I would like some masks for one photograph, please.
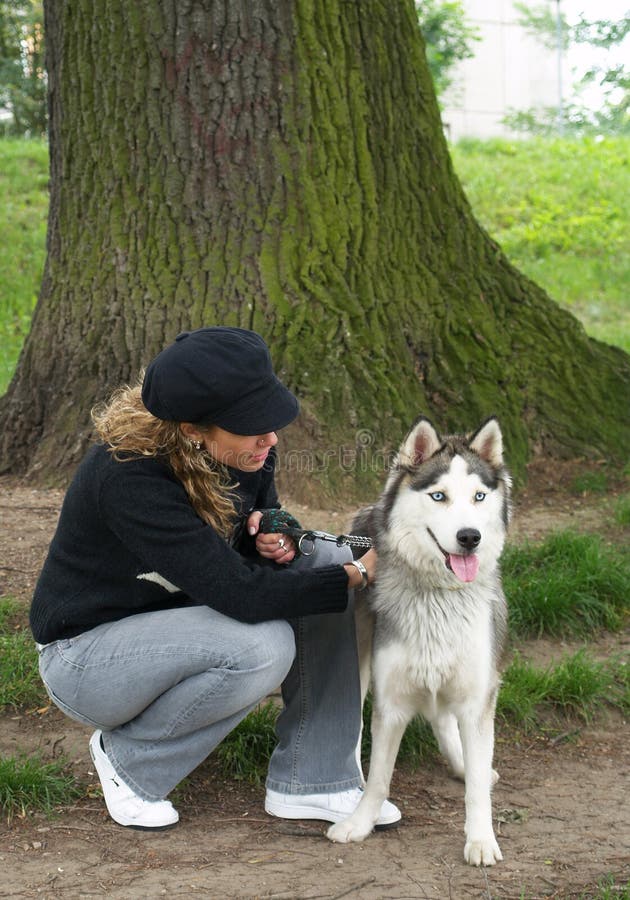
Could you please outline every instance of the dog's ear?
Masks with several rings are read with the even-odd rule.
[[[503,466],[503,440],[501,430],[497,419],[493,417],[485,422],[473,435],[469,441],[469,447],[482,458],[496,468]]]
[[[397,461],[399,466],[410,467],[418,466],[433,455],[441,446],[441,441],[435,429],[429,420],[421,416],[415,423],[400,448]]]

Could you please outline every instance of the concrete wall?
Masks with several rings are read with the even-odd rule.
[[[557,56],[554,51],[549,50],[517,24],[518,13],[512,0],[464,0],[463,4],[470,22],[480,32],[482,40],[474,42],[475,57],[459,64],[453,84],[442,98],[442,116],[446,133],[451,140],[455,141],[462,137],[476,137],[511,136],[512,132],[500,122],[509,109],[523,110],[533,107],[556,107],[558,98]],[[555,13],[556,4],[550,1],[550,5]]]

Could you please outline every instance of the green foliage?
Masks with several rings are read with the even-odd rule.
[[[452,147],[453,162],[478,220],[497,241],[513,264],[540,285],[559,303],[580,319],[589,335],[630,352],[630,307],[627,302],[627,285],[630,281],[630,256],[627,252],[627,223],[630,218],[630,138],[612,138],[601,141],[586,138],[581,140],[463,141]]]
[[[40,136],[45,133],[47,121],[46,78],[44,67],[44,47],[43,6],[41,0],[5,0],[0,5],[0,107],[9,108],[13,117],[11,124],[1,126],[5,134]]]
[[[545,672],[532,666],[516,654],[504,674],[501,687],[497,701],[497,716],[502,719],[518,725],[526,730],[532,730],[538,722],[538,710],[544,700],[546,694],[548,677]]]
[[[505,552],[502,565],[504,586],[510,610],[511,630],[517,636],[539,636],[544,634],[557,637],[590,636],[599,628],[618,629],[629,607],[630,589],[630,562],[621,550],[605,547],[598,536],[560,532],[551,535],[540,545],[509,546]]]
[[[614,517],[616,522],[620,525],[630,526],[630,494],[627,494],[618,498],[615,504],[614,511]]]
[[[567,656],[556,665],[543,669],[534,666],[517,653],[504,674],[502,684],[497,703],[497,715],[504,720],[527,730],[533,730],[539,725],[543,714],[551,712],[579,718],[588,722],[595,712],[607,704],[627,714],[630,707],[630,695],[628,685],[628,666],[626,660],[612,660],[607,663],[597,662],[581,650],[571,656]]]
[[[557,48],[558,32],[558,14],[563,49],[567,49],[572,43],[586,44],[608,50],[615,45],[620,45],[630,32],[630,17],[625,16],[618,21],[600,19],[588,20],[581,13],[576,24],[570,25],[563,11],[558,11],[547,4],[534,5],[522,2],[515,2],[514,5],[519,14],[518,22],[537,38],[549,49]]]
[[[217,747],[215,754],[223,774],[227,777],[258,784],[264,781],[270,757],[276,744],[275,724],[279,711],[278,705],[268,700],[247,716]],[[430,726],[422,717],[417,716],[409,725],[402,739],[398,757],[400,762],[416,769],[426,761],[435,758],[437,754],[437,745]],[[371,694],[367,696],[363,711],[362,759],[369,760],[371,748],[370,724],[372,708]]]
[[[0,633],[5,633],[9,630],[12,623],[23,613],[24,609],[23,605],[17,600],[11,596],[7,595],[0,597]]]
[[[564,102],[562,109],[562,131],[564,136],[569,137],[630,136],[630,117],[628,113],[628,104],[630,97],[622,103],[604,102],[601,108],[593,110],[589,107],[585,107],[578,102]],[[501,121],[512,130],[528,136],[555,137],[559,133],[558,108],[553,107],[532,108],[525,110],[510,110]],[[584,80],[585,84],[594,77],[593,73],[587,73]],[[610,72],[607,77],[612,77]]]
[[[414,717],[407,727],[402,738],[397,758],[399,763],[404,764],[413,769],[417,769],[423,764],[436,758],[438,754],[438,747],[431,726],[421,715]],[[363,726],[361,748],[361,754],[362,760],[369,760],[371,751],[371,732],[370,727],[372,712],[372,695],[368,693],[363,709]]]
[[[571,485],[571,491],[577,494],[592,493],[605,494],[609,488],[608,474],[604,471],[591,471],[578,476],[573,481]]]
[[[630,883],[624,880],[623,884],[614,877],[611,873],[599,881],[597,887],[592,891],[580,894],[578,900],[630,900]]]
[[[77,785],[72,774],[67,769],[67,765],[62,759],[46,763],[39,757],[21,756],[0,759],[0,808],[9,822],[16,815],[23,816],[32,811],[43,811],[50,814],[55,806],[66,805],[75,800],[82,792],[81,788]]]
[[[563,105],[562,132],[576,135],[595,134],[630,134],[630,76],[624,64],[608,64],[603,66],[595,66],[585,73],[574,87],[574,95]],[[546,4],[534,6],[524,3],[514,3],[520,14],[519,22],[540,40],[550,50],[556,49],[559,41],[563,50],[567,50],[570,45],[579,43],[606,50],[616,45],[620,46],[630,32],[630,17],[626,15],[619,21],[585,19],[583,13],[576,24],[570,25],[562,11],[559,15]],[[552,135],[558,132],[557,110],[550,107],[539,109],[512,111],[503,121],[513,129],[535,135]],[[605,98],[601,109],[593,110],[580,99],[581,89],[596,81],[604,90]]]
[[[258,784],[264,781],[270,757],[276,744],[275,725],[279,710],[277,705],[272,701],[267,701],[256,708],[220,743],[215,752],[216,757],[225,776]]]
[[[41,706],[48,702],[39,674],[37,652],[30,631],[15,626],[14,622],[22,607],[10,597],[0,599],[0,707]]]
[[[556,8],[546,4],[533,6],[529,3],[515,2],[514,7],[519,14],[518,23],[534,36],[549,50],[555,50],[560,36],[562,48],[566,50],[570,43],[570,30],[565,13],[561,9],[558,16]]]
[[[46,226],[48,207],[48,151],[44,141],[5,139],[0,141],[0,388],[0,395],[5,391],[15,368],[24,339],[29,330],[44,265]]]
[[[420,27],[425,41],[427,60],[437,94],[441,94],[451,85],[453,67],[460,61],[474,56],[473,42],[480,40],[479,31],[467,22],[465,12],[461,0],[423,0],[416,5]]]

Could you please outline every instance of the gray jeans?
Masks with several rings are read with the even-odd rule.
[[[99,626],[76,637],[55,642],[40,650],[40,674],[53,702],[72,719],[103,730],[104,749],[117,772],[144,800],[163,800],[265,696],[282,684],[284,707],[277,722],[278,743],[270,763],[267,785],[274,790],[290,793],[315,793],[345,790],[361,784],[355,753],[360,727],[360,696],[352,598],[345,613],[303,617],[290,623],[278,620],[253,625],[241,623],[206,607],[189,607],[140,614]],[[294,561],[294,568],[343,562],[350,558],[349,550],[320,542],[315,555]]]

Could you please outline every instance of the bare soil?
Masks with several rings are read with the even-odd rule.
[[[130,900],[165,897],[256,898],[324,898],[460,900],[467,898],[586,898],[594,895],[598,881],[611,874],[617,886],[630,884],[630,724],[617,715],[603,714],[594,723],[569,722],[527,737],[499,729],[495,763],[501,777],[494,793],[494,813],[504,861],[491,869],[473,869],[463,862],[463,785],[449,778],[440,761],[414,772],[399,767],[392,786],[391,797],[402,808],[403,820],[399,828],[374,834],[363,845],[333,845],[325,838],[325,823],[291,823],[269,818],[263,810],[263,789],[221,778],[211,758],[179,788],[175,800],[181,816],[179,826],[167,832],[149,833],[120,828],[107,817],[87,750],[89,731],[51,709],[10,711],[0,714],[0,755],[40,751],[47,758],[64,756],[88,790],[84,799],[49,819],[39,813],[0,822],[0,897],[81,898],[100,896]],[[63,492],[37,489],[10,479],[0,479],[0,593],[20,598],[26,608],[56,522]],[[563,464],[551,480],[543,467],[532,467],[527,489],[518,496],[512,539],[539,538],[551,529],[566,528],[601,533],[605,538],[630,545],[629,537],[614,524],[611,510],[618,483],[605,495],[577,497],[567,489],[581,463]],[[306,525],[342,532],[347,526],[347,509],[312,509],[286,503]],[[521,647],[538,664],[544,664],[579,646],[540,640]],[[605,635],[589,648],[596,654],[626,653],[630,650],[630,628],[618,635]]]

